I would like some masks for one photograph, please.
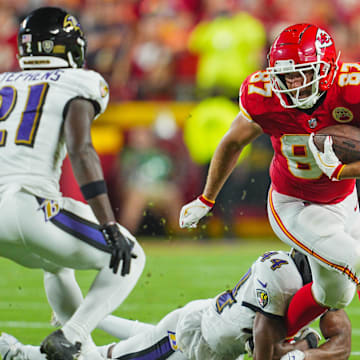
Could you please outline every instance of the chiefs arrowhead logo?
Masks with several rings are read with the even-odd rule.
[[[325,30],[319,29],[318,29],[316,37],[316,40],[320,48],[325,48],[330,46],[334,43],[333,42],[330,36]]]

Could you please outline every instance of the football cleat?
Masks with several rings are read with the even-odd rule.
[[[20,345],[19,341],[13,336],[3,332],[1,336],[0,337],[0,353],[3,360],[24,360],[26,359],[19,345]]]
[[[63,330],[59,329],[47,336],[43,341],[40,347],[40,352],[46,354],[46,358],[49,360],[72,360],[77,359],[80,353],[81,343],[76,341],[75,345],[68,341],[64,335]]]

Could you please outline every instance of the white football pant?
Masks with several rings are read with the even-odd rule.
[[[127,297],[135,285],[143,270],[145,262],[145,256],[141,247],[130,233],[126,232],[134,243],[133,253],[138,257],[131,262],[131,273],[125,276],[120,276],[121,262],[117,275],[109,268],[110,256],[107,246],[90,206],[69,198],[63,198],[58,201],[45,201],[15,187],[10,186],[7,190],[0,193],[0,255],[27,267],[32,268],[42,268],[45,272],[45,290],[51,306],[62,323],[66,322],[63,329],[65,334],[71,334],[71,341],[77,341],[86,342],[90,333],[106,315],[115,310]],[[84,299],[72,273],[63,268],[99,270],[88,293]],[[123,232],[128,231],[122,227]]]
[[[353,298],[359,280],[357,273],[360,268],[360,216],[356,188],[352,194],[342,201],[333,205],[322,205],[308,202],[292,197],[281,194],[270,188],[268,202],[268,216],[272,227],[275,233],[282,241],[301,252],[308,255],[313,277],[312,291],[316,300],[323,305],[335,308],[343,308],[349,304]]]

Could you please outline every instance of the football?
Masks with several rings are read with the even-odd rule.
[[[316,132],[314,136],[314,142],[317,147],[320,151],[324,151],[324,142],[327,136],[331,135],[333,142],[333,149],[335,153],[339,159],[343,164],[347,164],[356,161],[360,160],[360,128],[354,126],[348,125],[341,125],[340,124],[326,127]]]

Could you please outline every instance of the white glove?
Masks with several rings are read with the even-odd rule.
[[[290,352],[289,352],[283,356],[282,356],[280,360],[304,360],[305,358],[305,353],[299,350],[294,350]]]
[[[339,181],[339,176],[344,166],[337,157],[332,147],[333,142],[331,136],[327,136],[324,142],[324,152],[319,151],[313,141],[314,133],[312,133],[309,138],[309,147],[319,168],[320,168],[322,172],[328,176],[331,180],[335,181]]]
[[[202,195],[196,199],[182,207],[180,214],[179,222],[180,228],[196,228],[198,221],[206,215],[213,207],[214,203],[207,199]]]

